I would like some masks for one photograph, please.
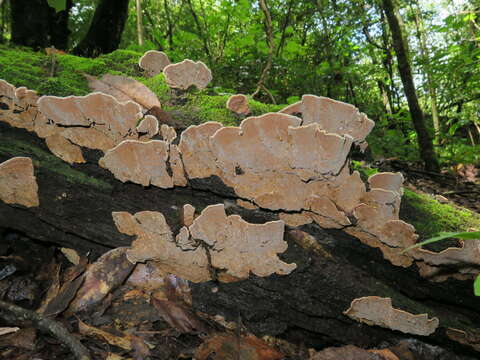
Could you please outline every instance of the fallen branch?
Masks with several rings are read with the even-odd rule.
[[[16,321],[31,320],[38,329],[44,332],[49,332],[71,350],[72,352],[78,360],[91,360],[90,354],[86,348],[76,337],[69,333],[65,327],[56,321],[46,318],[39,314],[30,310],[24,309],[20,307],[0,300],[0,318],[7,319],[11,318],[5,313],[10,313]]]

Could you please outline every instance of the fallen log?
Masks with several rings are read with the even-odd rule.
[[[452,279],[439,283],[420,277],[415,265],[406,268],[396,267],[382,257],[382,253],[341,230],[321,228],[318,224],[308,224],[298,228],[288,228],[285,237],[289,249],[280,256],[284,262],[297,264],[297,269],[288,275],[253,276],[243,281],[228,283],[214,281],[192,284],[193,307],[203,312],[222,316],[231,321],[240,320],[255,334],[282,337],[294,342],[300,342],[319,349],[331,345],[352,344],[366,348],[377,347],[383,343],[395,343],[406,338],[414,338],[463,354],[472,354],[471,348],[457,343],[447,336],[447,329],[454,328],[470,333],[474,332],[479,321],[478,300],[471,294],[471,283]],[[257,209],[250,210],[236,205],[233,191],[216,178],[198,179],[189,186],[166,189],[119,182],[106,170],[97,165],[100,153],[87,150],[85,164],[68,165],[50,153],[42,140],[26,130],[14,128],[0,122],[0,163],[14,156],[27,156],[33,160],[39,189],[40,206],[30,208],[0,202],[0,227],[21,231],[31,238],[73,248],[82,252],[93,251],[100,254],[111,248],[130,245],[133,238],[118,231],[112,219],[112,212],[121,211],[136,212],[146,210],[161,212],[174,232],[181,227],[180,209],[187,203],[199,209],[215,204],[226,204],[227,214],[237,214],[250,223],[263,223],[277,219],[279,215],[272,211]],[[344,315],[352,300],[367,296],[387,297],[392,299],[394,307],[415,314],[425,314],[439,319],[439,328],[430,336],[409,335],[376,326],[359,323]],[[316,243],[308,242],[310,235]]]
[[[244,119],[239,127],[228,127],[212,122],[190,127],[180,134],[166,124],[159,127],[153,115],[143,115],[141,106],[133,102],[121,102],[109,95],[96,92],[83,97],[37,97],[35,93],[0,81],[0,200],[0,228],[22,232],[29,238],[48,242],[98,256],[112,248],[127,246],[126,258],[132,262],[153,261],[166,271],[191,281],[193,308],[199,311],[243,323],[253,334],[279,337],[319,349],[332,345],[351,344],[365,348],[379,347],[412,338],[464,355],[477,351],[478,299],[473,296],[469,280],[479,273],[480,259],[477,241],[436,253],[421,248],[403,255],[399,252],[416,242],[417,236],[413,227],[399,219],[403,175],[396,173],[378,173],[363,181],[358,172],[350,172],[348,156],[352,146],[366,147],[365,138],[375,124],[353,106],[310,94],[280,112]],[[33,198],[24,199],[23,190],[33,193]],[[17,168],[25,172],[25,182]]]

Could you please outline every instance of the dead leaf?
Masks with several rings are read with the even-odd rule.
[[[48,304],[53,301],[54,298],[58,296],[60,289],[60,268],[61,268],[60,264],[54,264],[55,267],[52,282],[49,287],[40,307],[37,310],[38,313],[42,313],[43,314],[46,309]]]
[[[147,111],[154,107],[161,108],[161,105],[157,97],[148,87],[134,79],[119,75],[106,74],[101,79],[85,74],[84,76],[87,78],[89,86],[92,91],[98,91],[115,97],[119,102],[132,101],[140,105]]]
[[[71,263],[75,265],[79,265],[80,261],[80,257],[77,252],[73,249],[61,247],[60,250],[63,254]]]
[[[33,328],[24,328],[12,333],[5,335],[0,338],[0,348],[5,347],[14,347],[33,351],[35,350],[36,336],[36,330]]]
[[[77,292],[84,280],[84,276],[82,275],[71,281],[63,284],[57,296],[54,297],[47,305],[43,313],[46,316],[52,316],[57,315],[63,312],[67,308],[74,298]]]
[[[232,335],[224,334],[226,335],[216,335],[205,340],[205,341],[197,350],[195,356],[195,360],[205,360],[209,359],[216,360],[272,360],[283,359],[284,355],[271,347],[262,340],[252,335],[239,337]]]
[[[21,329],[17,327],[0,327],[0,336],[16,332]]]
[[[205,331],[205,327],[199,318],[183,303],[167,300],[158,299],[152,296],[151,298],[151,302],[161,316],[171,327],[176,329],[182,333],[195,333]]]
[[[78,320],[79,331],[82,335],[98,337],[102,338],[106,341],[111,345],[116,346],[128,351],[132,350],[132,336],[130,335],[124,334],[124,336],[117,336],[105,331],[91,326],[86,324],[80,320]]]
[[[109,251],[103,255],[94,263],[89,266],[85,274],[85,281],[70,306],[70,311],[75,312],[86,310],[99,302],[115,288],[119,285],[123,283],[134,267],[134,264],[128,261],[125,254],[127,249],[121,247]]]

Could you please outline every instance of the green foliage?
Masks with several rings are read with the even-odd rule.
[[[55,9],[56,12],[58,12],[62,11],[66,9],[66,0],[47,0],[49,6]]]

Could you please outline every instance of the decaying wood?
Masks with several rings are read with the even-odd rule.
[[[460,354],[474,353],[470,347],[453,342],[445,333],[446,328],[454,328],[468,333],[480,323],[478,303],[471,290],[471,282],[452,280],[440,283],[433,283],[420,277],[415,265],[405,268],[395,267],[385,260],[379,250],[368,246],[341,230],[326,230],[317,225],[307,224],[294,231],[287,227],[284,235],[289,247],[280,257],[285,263],[294,263],[298,266],[291,274],[260,277],[251,275],[249,279],[233,283],[208,282],[192,284],[193,307],[197,310],[214,315],[222,315],[229,321],[242,321],[254,334],[277,336],[293,341],[300,339],[308,346],[318,348],[340,344],[352,344],[365,348],[375,347],[384,342],[394,344],[411,336],[374,326],[358,323],[343,314],[354,299],[367,296],[391,297],[394,308],[416,314],[425,314],[439,319],[439,328],[434,334],[417,338],[427,343],[454,350]],[[189,186],[164,189],[117,181],[109,171],[98,166],[98,160],[102,155],[99,151],[84,149],[86,163],[71,165],[63,162],[48,151],[44,141],[26,130],[14,128],[0,122],[0,163],[14,156],[32,157],[39,189],[40,207],[29,208],[0,202],[0,227],[21,231],[31,238],[55,243],[61,246],[75,249],[82,253],[89,251],[99,255],[112,248],[131,245],[133,237],[118,232],[112,217],[112,212],[126,211],[133,214],[145,210],[161,212],[174,233],[178,233],[183,224],[183,206],[190,203],[199,213],[209,205],[224,203],[227,215],[237,214],[250,223],[263,223],[279,219],[275,212],[256,209],[248,210],[236,205],[233,190],[225,186],[216,176],[191,180]]]

